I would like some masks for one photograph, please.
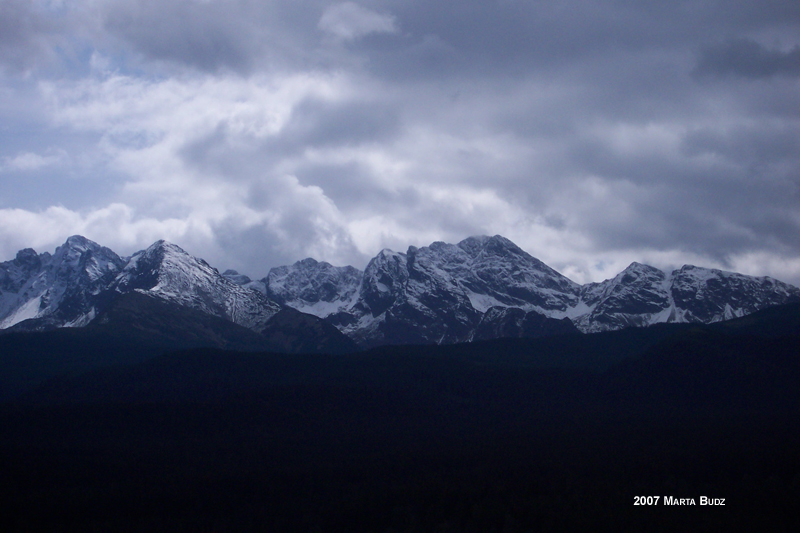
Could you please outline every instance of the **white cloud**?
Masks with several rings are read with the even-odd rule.
[[[3,208],[0,226],[0,243],[10,255],[24,245],[51,249],[72,232],[125,251],[165,237],[218,265],[261,276],[270,267],[307,256],[364,267],[366,258],[385,246],[398,250],[439,240],[455,242],[471,234],[502,234],[577,281],[603,280],[636,259],[664,268],[689,263],[800,278],[797,272],[797,93],[794,81],[776,77],[767,83],[692,79],[690,73],[705,43],[738,30],[715,25],[718,13],[701,9],[696,23],[686,26],[666,3],[617,12],[615,6],[553,10],[539,3],[441,3],[213,0],[68,2],[37,0],[39,5],[13,0],[0,19],[0,76],[0,132],[7,141],[0,159]],[[400,33],[391,45],[363,37]]]
[[[72,84],[42,83],[41,89],[58,126],[100,134],[100,146],[114,170],[129,176],[124,190],[127,194],[160,195],[180,205],[209,201],[202,186],[214,182],[217,187],[228,187],[225,182],[247,181],[261,177],[228,175],[210,165],[205,168],[192,168],[190,158],[183,152],[189,146],[222,132],[231,150],[245,150],[279,134],[297,103],[307,98],[334,100],[344,96],[349,89],[344,81],[334,76],[310,74],[278,78],[217,78],[210,76],[196,78],[153,81],[118,75],[103,79],[87,79]]]
[[[63,163],[67,158],[66,151],[58,149],[56,150],[50,149],[44,155],[30,152],[21,153],[13,157],[5,157],[0,164],[0,171],[35,171],[47,167]]]
[[[54,206],[38,212],[20,209],[0,209],[0,251],[4,258],[12,258],[18,249],[32,247],[39,252],[51,251],[71,235],[79,234],[110,247],[119,253],[129,253],[150,244],[162,238],[179,242],[193,231],[193,221],[173,219],[160,220],[146,217],[138,217],[134,209],[127,205],[116,203],[105,207],[84,212],[74,211],[61,206]]]
[[[102,131],[113,144],[121,144],[128,140],[148,142],[164,135],[181,135],[181,140],[202,135],[222,124],[239,134],[261,137],[274,134],[281,130],[295,103],[312,96],[325,99],[335,99],[345,87],[335,75],[317,74],[313,72],[274,78],[262,77],[245,78],[204,76],[195,78],[155,80],[118,75],[103,79],[88,78],[71,84],[65,83],[43,82],[40,89],[52,108],[54,119],[70,127]]]
[[[297,104],[308,98],[333,102],[348,97],[352,89],[338,76],[310,74],[283,77],[223,78],[208,76],[178,80],[151,81],[118,75],[66,84],[43,83],[41,89],[59,126],[100,134],[99,144],[107,171],[125,176],[119,203],[78,213],[58,207],[39,213],[16,210],[4,213],[8,223],[0,228],[0,234],[11,228],[18,219],[51,228],[36,242],[56,243],[72,233],[80,233],[111,247],[116,243],[126,249],[146,246],[161,237],[188,248],[193,242],[213,264],[215,259],[261,274],[276,263],[311,255],[330,261],[343,262],[358,254],[352,246],[343,215],[320,187],[302,184],[297,177],[280,170],[282,159],[278,158],[263,166],[248,160],[262,143],[279,136]],[[233,234],[250,233],[261,251],[233,249],[240,244],[225,242]],[[213,141],[208,149],[202,147],[209,138]],[[251,255],[249,262],[241,257]]]
[[[398,31],[393,16],[379,13],[360,6],[352,1],[330,5],[324,12],[318,23],[318,28],[340,40],[354,40],[372,33],[394,33]]]
[[[727,270],[731,270],[745,274],[761,276],[765,275],[800,286],[800,258],[757,251],[740,254],[732,258],[730,262],[732,266]]]

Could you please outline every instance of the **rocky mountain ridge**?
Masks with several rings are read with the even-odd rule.
[[[193,257],[175,245],[161,240],[128,258],[122,258],[110,250],[80,236],[72,236],[52,255],[45,253],[38,255],[31,249],[20,251],[14,260],[0,264],[0,328],[36,330],[87,325],[119,295],[137,292],[230,321],[258,332],[264,329],[268,320],[282,308],[259,293],[231,282],[203,260]]]
[[[488,335],[535,336],[575,330],[563,324],[566,318],[583,334],[667,322],[711,323],[749,314],[760,309],[800,299],[800,289],[768,277],[756,277],[687,265],[670,273],[635,262],[611,280],[580,285],[557,272],[501,236],[475,236],[454,244],[437,242],[423,248],[410,247],[406,253],[383,249],[369,263],[363,273],[351,267],[336,267],[310,259],[274,269],[257,283],[264,293],[280,299],[280,303],[324,318],[355,340],[365,346],[411,342],[428,343],[451,343],[484,339]],[[514,308],[528,315],[526,322],[540,327],[522,326],[522,316]]]
[[[472,236],[456,244],[438,242],[419,248],[412,246],[404,253],[381,250],[362,271],[350,266],[338,267],[309,258],[288,266],[272,268],[266,277],[257,281],[231,270],[222,274],[207,263],[162,240],[128,258],[80,236],[72,236],[52,254],[24,249],[12,260],[0,264],[0,329],[35,330],[87,325],[119,295],[137,292],[229,321],[258,333],[278,334],[267,324],[282,309],[290,308],[324,320],[362,346],[416,343],[457,343],[501,337],[533,337],[581,331],[587,333],[667,322],[714,322],[746,315],[769,306],[800,300],[800,289],[776,280],[690,266],[668,273],[635,262],[612,279],[579,286],[503,237]],[[291,319],[296,334],[309,319]]]

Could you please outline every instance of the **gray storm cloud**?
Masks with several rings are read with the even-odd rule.
[[[373,33],[395,33],[397,30],[393,16],[374,12],[353,2],[344,2],[331,5],[327,7],[319,21],[318,28],[340,39],[351,40]]]
[[[767,78],[778,75],[793,77],[800,77],[800,46],[796,45],[786,52],[769,49],[758,43],[749,39],[739,38],[718,45],[710,46],[704,50],[695,71],[696,75],[735,75],[750,78]]]
[[[473,234],[502,234],[579,282],[608,278],[635,260],[668,269],[692,263],[800,282],[800,91],[800,4],[789,2],[654,2],[378,1],[363,2],[219,0],[8,1],[0,4],[0,136],[0,253],[11,258],[22,247],[50,249],[77,232],[126,254],[166,237],[221,268],[236,268],[253,276],[306,256],[360,267],[383,246],[398,249],[439,240],[454,242]]]

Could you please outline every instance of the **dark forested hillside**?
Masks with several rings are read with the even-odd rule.
[[[719,326],[668,325],[591,335],[499,340],[452,346],[396,346],[337,356],[234,352],[207,348],[154,355],[144,361],[67,374],[22,392],[0,406],[0,486],[6,530],[133,531],[520,531],[603,530],[628,531],[723,530],[754,524],[768,531],[794,531],[799,524],[794,508],[800,493],[800,339],[797,334],[798,307],[778,308]],[[637,496],[659,496],[657,505],[634,505]],[[723,500],[725,505],[701,505],[701,497]],[[664,505],[673,500],[697,505]]]

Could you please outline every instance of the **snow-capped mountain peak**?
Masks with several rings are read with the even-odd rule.
[[[537,260],[503,237],[478,236],[468,238],[457,244],[436,242],[424,247],[410,246],[405,254],[384,248],[371,260],[365,269],[356,304],[332,318],[344,331],[365,344],[389,342],[456,342],[470,340],[482,314],[492,307],[521,307],[528,311],[557,310],[564,311],[577,301],[579,286]]]
[[[112,281],[123,266],[123,260],[111,250],[80,236],[72,236],[51,255],[47,253],[38,255],[30,248],[19,252],[15,260],[0,265],[0,328],[8,328],[26,320],[38,319],[52,325],[75,326],[85,325],[94,317],[105,286]]]
[[[262,330],[270,318],[279,311],[280,307],[257,291],[242,287],[225,277],[203,260],[192,256],[176,245],[160,240],[144,250],[133,255],[115,282],[113,289],[122,294],[134,290],[145,293],[222,318],[257,331]]]
[[[800,289],[770,278],[758,278],[730,272],[687,265],[670,273],[666,273],[654,267],[637,263],[633,263],[614,278],[603,282],[588,284],[582,287],[580,305],[582,312],[574,312],[571,316],[581,331],[593,332],[632,326],[643,326],[663,322],[686,322],[709,323],[745,315],[772,305],[777,305],[800,298]]]
[[[311,258],[306,258],[291,265],[273,268],[261,282],[268,297],[279,304],[289,306],[301,311],[321,317],[348,310],[355,304],[363,272],[350,266],[337,267],[325,262],[319,262]]]
[[[766,307],[783,303],[800,297],[800,289],[768,277],[754,277],[727,271],[686,265],[671,273],[671,296],[677,309],[682,310],[684,321],[709,323],[746,315]]]

